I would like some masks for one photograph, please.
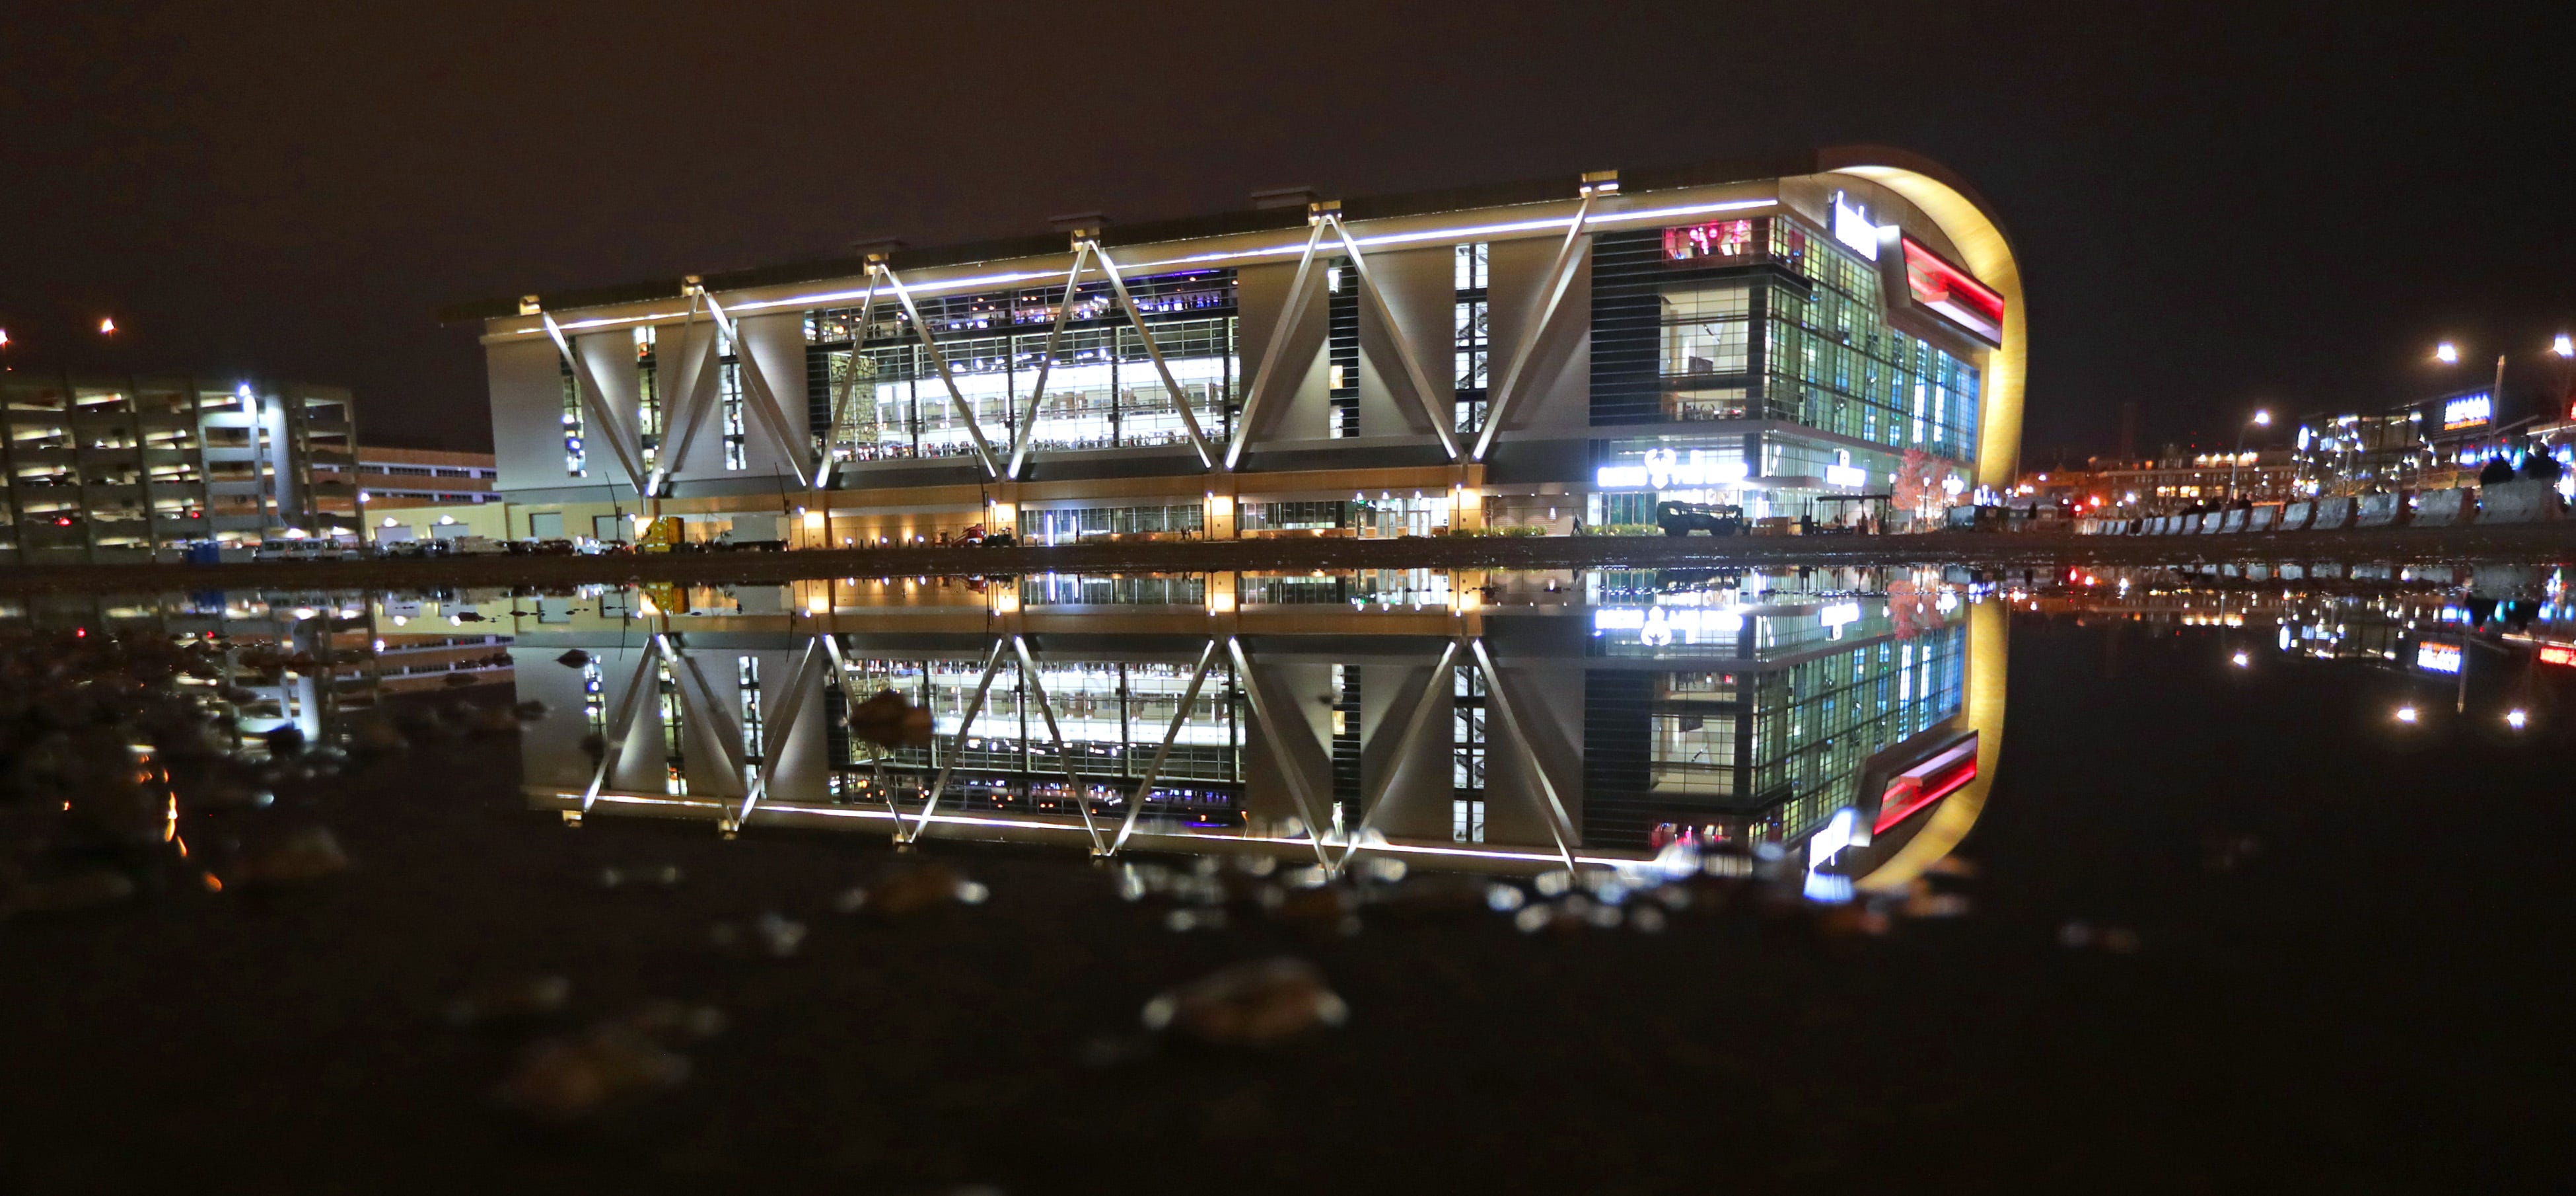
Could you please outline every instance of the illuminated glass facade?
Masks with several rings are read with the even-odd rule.
[[[851,461],[964,456],[973,452],[972,439],[938,368],[941,361],[988,439],[1004,443],[1037,401],[1031,444],[1054,450],[1154,447],[1185,442],[1185,426],[1145,346],[1106,280],[1076,286],[1055,358],[1046,370],[1043,402],[1035,394],[1041,362],[1067,292],[1062,285],[919,300],[919,307],[940,355],[934,360],[900,305],[889,296],[864,314],[854,308],[818,310],[807,316],[809,418],[816,429],[830,428],[838,396],[849,392],[836,458]],[[1242,367],[1237,358],[1234,280],[1232,271],[1200,271],[1127,280],[1140,315],[1172,375],[1211,436],[1227,429]]]

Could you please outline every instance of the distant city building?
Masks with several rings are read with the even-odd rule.
[[[2232,501],[2285,502],[2297,496],[2297,464],[2290,450],[2250,450],[2130,462],[2090,457],[2080,469],[2061,468],[2026,474],[2012,491],[2016,499],[2027,499],[2039,506],[2062,506],[2077,514],[2128,517],[2174,513],[2193,506],[2214,506]]]
[[[240,378],[68,376],[20,369],[0,378],[0,420],[7,432],[0,456],[8,483],[0,513],[0,559],[23,564],[179,560],[193,543],[255,545],[269,538],[354,535],[359,520],[356,487],[341,475],[353,463],[354,421],[350,394],[345,389]]]
[[[2576,427],[2557,410],[2501,420],[2491,388],[2478,388],[2439,395],[2379,412],[2307,416],[2294,441],[2301,495],[2340,496],[2386,491],[2441,489],[2475,484],[2480,468],[2500,455],[2519,467],[2529,451],[2545,452],[2564,464],[2576,464]]]
[[[440,505],[482,503],[494,498],[495,454],[444,450],[391,447],[361,444],[356,453],[356,482],[370,511]]]
[[[1664,501],[1740,505],[1748,518],[1842,520],[1870,511],[1933,519],[1961,495],[2010,485],[2018,447],[2026,349],[2018,264],[1987,207],[1944,168],[1892,150],[1839,148],[1759,161],[1341,200],[1265,193],[1248,209],[1135,226],[1069,216],[1056,233],[935,249],[875,244],[839,260],[501,300],[448,313],[481,324],[508,535],[559,527],[584,536],[657,503],[702,539],[741,516],[805,507],[792,532],[799,546],[932,540],[977,524],[1043,544],[1104,537],[1393,536],[1488,530],[1653,533]]]

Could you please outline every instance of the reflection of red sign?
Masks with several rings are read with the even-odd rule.
[[[1930,309],[1991,344],[1999,344],[2006,306],[2002,296],[1966,271],[1910,237],[1900,237],[1908,286],[1915,303]]]
[[[1899,774],[1883,793],[1873,833],[1884,832],[1930,804],[1966,785],[1977,776],[1977,738],[1973,736]]]
[[[1665,258],[1669,261],[1685,261],[1699,258],[1743,256],[1752,249],[1753,221],[1746,219],[1664,229],[1663,236]]]
[[[2576,646],[2557,644],[2543,644],[2538,651],[2538,657],[2541,662],[2561,666],[2576,667]]]

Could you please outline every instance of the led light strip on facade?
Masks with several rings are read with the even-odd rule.
[[[1360,248],[1489,238],[1518,233],[1540,233],[1572,227],[1575,216],[1556,217],[1354,238]],[[1168,259],[1121,263],[1128,272],[1147,272],[1200,268],[1224,263],[1276,257],[1294,257],[1306,251],[1305,240],[1260,247],[1189,255]],[[1589,216],[1585,223],[1594,225],[1764,210],[1779,206],[1773,198],[1714,202]],[[910,284],[914,295],[1001,288],[1062,277],[1062,269],[1016,271]],[[730,304],[732,312],[827,306],[867,297],[865,287]],[[680,319],[681,312],[654,312],[633,316],[607,317],[561,322],[557,326],[568,333]],[[543,326],[513,330],[502,335],[525,336],[545,332]]]

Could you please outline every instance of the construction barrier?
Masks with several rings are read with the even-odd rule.
[[[2424,491],[2418,497],[2412,519],[2413,525],[2429,527],[2465,526],[2475,521],[2479,513],[2476,490],[2472,487]]]
[[[2283,510],[2276,530],[2289,531],[2306,530],[2313,515],[2315,503],[2303,500],[2288,504]]]
[[[2554,521],[2565,517],[2565,503],[2552,483],[2534,480],[2519,480],[2486,487],[2479,522],[2490,524],[2506,524]]]
[[[2339,530],[2352,525],[2356,502],[2350,497],[2317,499],[2310,528],[2314,530]]]
[[[2408,495],[2402,492],[2386,492],[2361,496],[2356,506],[2352,526],[2359,528],[2371,528],[2396,526],[2406,522],[2410,513]]]

